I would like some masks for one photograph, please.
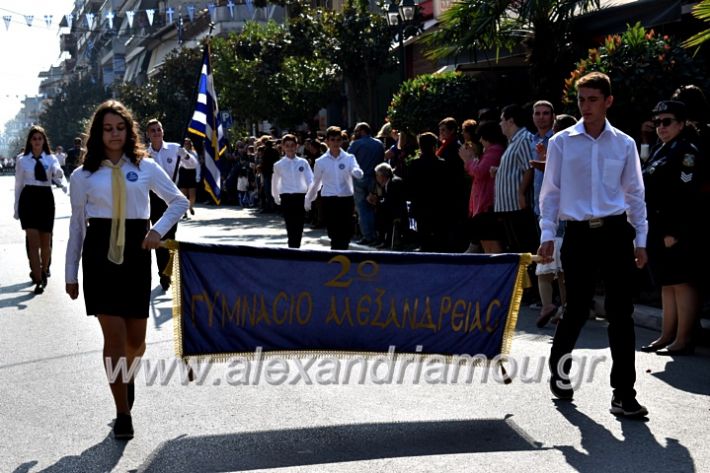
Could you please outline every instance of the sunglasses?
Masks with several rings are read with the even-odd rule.
[[[659,127],[661,126],[666,127],[670,126],[673,122],[677,121],[679,121],[674,118],[666,117],[667,118],[659,119],[654,119],[653,122],[654,127]]]

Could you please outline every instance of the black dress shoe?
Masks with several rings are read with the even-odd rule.
[[[167,291],[169,288],[171,284],[171,278],[170,278],[166,276],[160,276],[160,284],[163,291]]]
[[[691,344],[685,347],[680,349],[670,349],[666,348],[656,351],[656,355],[667,356],[686,356],[694,354],[694,348]]]
[[[648,353],[657,352],[657,351],[662,349],[669,345],[672,342],[667,342],[663,343],[655,343],[657,344],[652,343],[648,345],[642,346],[640,349],[640,351]]]
[[[120,440],[129,440],[133,438],[134,434],[132,423],[132,419],[130,414],[124,414],[118,413],[116,419],[113,430],[114,438]]]

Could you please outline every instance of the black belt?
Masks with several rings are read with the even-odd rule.
[[[627,220],[626,212],[621,214],[604,217],[597,218],[581,221],[567,220],[566,222],[567,228],[582,228],[595,229],[604,227],[605,225],[616,224],[628,221]]]

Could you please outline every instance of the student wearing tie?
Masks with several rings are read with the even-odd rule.
[[[25,146],[26,154],[18,158],[16,165],[14,218],[20,220],[22,227],[25,231],[32,279],[35,284],[34,294],[42,294],[47,283],[47,274],[51,257],[51,241],[55,212],[55,205],[51,186],[53,181],[66,189],[66,183],[63,172],[56,158],[51,154],[47,135],[42,127],[31,126]]]
[[[119,102],[110,99],[99,106],[90,122],[83,164],[72,175],[70,181],[70,195],[72,210],[65,268],[66,291],[73,300],[79,296],[78,272],[80,260],[83,272],[83,291],[87,315],[97,316],[104,337],[103,358],[107,370],[124,361],[129,367],[143,355],[151,289],[151,250],[159,247],[162,238],[188,208],[188,202],[165,171],[153,160],[143,158],[146,154],[131,113]],[[133,380],[119,377],[109,381],[117,413],[113,435],[118,439],[129,439],[133,437],[131,409],[135,397]],[[149,190],[167,203],[167,209],[152,227],[150,220]]]

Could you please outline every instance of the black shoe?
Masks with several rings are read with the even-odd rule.
[[[615,395],[612,399],[611,404],[610,413],[618,416],[622,416],[634,418],[644,417],[648,415],[648,410],[643,406],[639,404],[635,398],[632,398],[624,400],[618,400]]]
[[[164,276],[160,276],[160,284],[163,290],[163,291],[167,291],[171,285],[171,281],[170,277]]]
[[[47,272],[43,272],[42,274],[41,281],[42,286],[45,287],[47,286],[47,282],[48,276]]]
[[[37,283],[34,290],[34,294],[36,294],[38,295],[43,293],[44,292],[44,288],[41,283]]]
[[[667,342],[663,343],[652,343],[648,345],[642,346],[640,349],[640,351],[648,353],[657,352],[670,344],[670,342]]]
[[[51,277],[50,269],[48,268],[46,272],[46,274],[45,272],[47,278],[50,277]]]
[[[557,398],[561,400],[572,400],[574,392],[571,387],[566,387],[566,385],[569,385],[569,381],[565,381],[557,377],[553,376],[550,380],[550,389],[553,395]]]
[[[694,347],[690,344],[685,347],[678,349],[672,349],[666,348],[657,350],[655,353],[661,356],[688,356],[694,354]]]
[[[130,409],[132,409],[135,399],[135,383],[133,382],[129,382],[131,383],[127,383],[127,397],[129,408]]]
[[[189,210],[190,214],[194,216],[195,214],[195,212],[193,208],[190,208]]]
[[[134,434],[132,423],[132,419],[130,414],[124,414],[118,413],[116,419],[113,430],[114,438],[120,440],[129,440],[133,438]]]

